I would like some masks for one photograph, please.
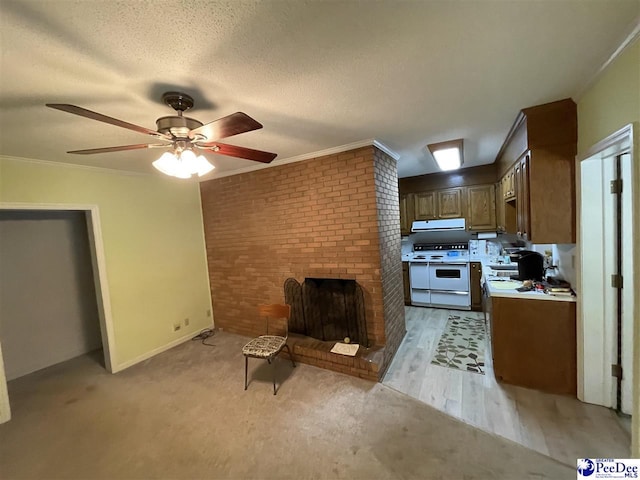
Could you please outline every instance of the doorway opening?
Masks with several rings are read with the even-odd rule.
[[[578,398],[583,401],[615,409],[622,414],[631,415],[633,408],[633,378],[634,324],[635,292],[633,271],[635,263],[633,204],[634,193],[633,136],[633,125],[628,125],[592,147],[579,163],[579,265],[578,288],[580,292],[578,306]]]
[[[8,379],[16,378],[92,351],[102,350],[104,368],[111,373],[114,364],[113,331],[108,296],[104,255],[98,207],[93,205],[15,204],[0,203],[0,214],[4,244],[2,252],[3,270],[3,284],[11,287],[9,292],[3,291],[4,323],[1,330],[0,343],[4,347],[0,352],[0,423],[11,419],[8,394],[6,388]]]

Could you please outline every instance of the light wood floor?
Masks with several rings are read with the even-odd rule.
[[[485,353],[486,371],[485,375],[438,366],[430,363],[441,335],[444,330],[449,314],[484,318],[482,313],[413,307],[406,307],[407,334],[384,378],[383,383],[388,386],[422,401],[463,421],[487,431],[504,437],[575,467],[577,458],[630,458],[630,437],[618,421],[614,412],[606,408],[583,403],[569,396],[555,395],[499,383],[495,379],[491,362],[490,342],[488,340]]]

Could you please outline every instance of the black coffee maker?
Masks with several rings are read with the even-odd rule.
[[[542,281],[544,276],[544,257],[539,252],[523,250],[518,252],[519,255],[517,259],[518,267],[518,275],[509,277],[512,279],[522,281],[527,280],[531,280]]]

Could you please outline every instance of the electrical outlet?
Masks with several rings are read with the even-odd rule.
[[[181,324],[177,323],[176,322],[173,326],[173,331],[176,332],[180,330],[181,328]]]
[[[184,324],[185,326],[189,326],[190,321],[189,318],[185,318],[184,320]]]

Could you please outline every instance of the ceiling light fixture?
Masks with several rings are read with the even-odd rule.
[[[197,155],[190,149],[183,149],[177,148],[172,152],[166,152],[157,160],[152,163],[155,168],[167,175],[185,179],[190,177],[195,174],[202,176],[212,171],[215,167],[209,163],[207,159],[202,155]]]
[[[434,158],[440,170],[445,171],[459,169],[463,162],[463,139],[458,139],[432,144],[428,144],[427,147]]]

